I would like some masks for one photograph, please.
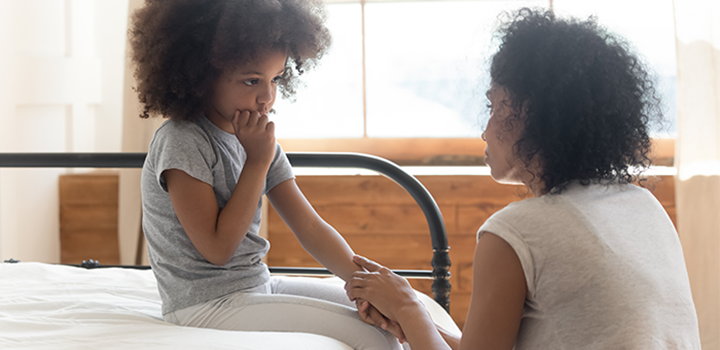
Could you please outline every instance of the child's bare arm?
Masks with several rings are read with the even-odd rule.
[[[268,193],[268,197],[275,209],[292,230],[305,250],[309,252],[315,259],[336,275],[347,282],[354,271],[362,271],[362,268],[352,261],[353,251],[342,236],[319,216],[298,187],[294,180],[288,180],[276,186]],[[363,321],[386,329],[404,341],[402,330],[398,324],[388,320],[373,307],[369,305],[360,313]]]
[[[236,135],[247,151],[247,159],[232,195],[224,208],[220,210],[214,193],[211,186],[190,176],[181,170],[171,169],[163,172],[172,204],[176,214],[185,231],[195,247],[210,263],[223,266],[232,256],[246,234],[252,222],[263,188],[269,167],[274,157],[275,141],[273,124],[256,112],[237,112],[232,120]]]
[[[287,180],[273,188],[267,195],[274,208],[291,229],[305,250],[334,274],[347,281],[354,272],[362,269],[352,262],[353,252],[342,236],[319,216],[298,187],[294,180]]]

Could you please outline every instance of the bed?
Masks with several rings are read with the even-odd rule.
[[[210,348],[219,349],[351,349],[347,345],[331,338],[304,333],[250,332],[226,331],[176,326],[163,321],[160,309],[161,303],[152,271],[146,266],[106,266],[90,260],[78,266],[16,261],[3,256],[4,263],[0,264],[0,349],[125,349],[129,348],[180,349]],[[293,167],[334,167],[370,169],[388,177],[407,190],[422,209],[429,224],[433,252],[432,271],[395,271],[402,275],[418,278],[433,278],[433,298],[417,292],[435,321],[450,331],[460,333],[458,328],[448,314],[450,290],[448,244],[442,217],[436,203],[420,182],[393,163],[378,157],[354,153],[291,153],[287,154]],[[142,153],[0,153],[0,167],[71,167],[94,168],[128,168],[141,167],[146,155]],[[326,270],[280,267],[271,267],[271,273],[297,275],[330,275]],[[325,283],[343,283],[337,277],[318,277]]]

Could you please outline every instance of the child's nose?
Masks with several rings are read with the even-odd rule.
[[[260,89],[259,93],[258,91],[257,102],[261,104],[268,103],[273,101],[276,89],[276,87],[272,84],[267,84],[263,89]]]

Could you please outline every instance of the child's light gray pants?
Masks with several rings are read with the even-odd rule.
[[[200,304],[166,314],[165,320],[178,325],[226,330],[254,331],[301,332],[323,335],[339,340],[357,350],[372,349],[390,349],[397,350],[402,348],[397,339],[388,332],[360,321],[355,304],[349,300],[342,286],[336,283],[328,283],[316,278],[272,276],[266,284],[250,289],[237,292]]]

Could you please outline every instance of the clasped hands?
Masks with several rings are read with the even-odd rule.
[[[346,283],[345,287],[348,297],[356,303],[360,317],[364,322],[385,329],[398,338],[401,343],[405,342],[405,335],[399,322],[403,309],[407,307],[414,307],[420,304],[414,291],[406,279],[396,274],[387,268],[361,256],[355,255],[352,260],[367,271],[353,272],[352,278]]]

